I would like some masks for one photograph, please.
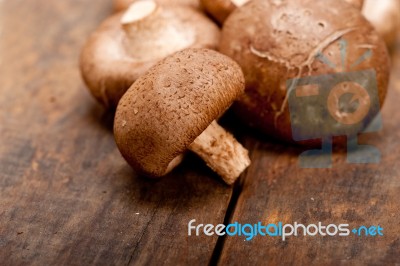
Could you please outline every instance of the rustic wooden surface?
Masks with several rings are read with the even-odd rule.
[[[87,36],[111,10],[110,1],[56,1],[30,0],[1,2],[1,54],[0,77],[1,90],[0,205],[0,264],[22,264],[47,265],[127,264],[131,262],[173,264],[177,262],[206,264],[212,255],[217,238],[200,237],[188,239],[186,227],[187,222],[194,218],[215,223],[222,223],[233,190],[222,184],[197,158],[192,157],[170,177],[158,182],[137,177],[121,157],[114,143],[111,127],[112,121],[111,115],[106,113],[92,100],[80,78],[77,61],[80,50]]]
[[[251,156],[252,164],[242,180],[239,190],[239,196],[235,204],[235,208],[230,218],[231,222],[239,221],[249,223],[256,223],[260,221],[291,223],[297,222],[307,224],[321,222],[325,225],[347,223],[352,227],[378,225],[384,228],[384,237],[358,237],[352,235],[348,237],[290,237],[284,242],[277,237],[257,237],[250,241],[243,242],[243,238],[231,237],[221,240],[223,247],[219,261],[221,265],[260,265],[268,262],[272,265],[280,264],[315,265],[400,265],[400,114],[398,110],[398,104],[400,100],[400,52],[393,57],[394,65],[389,94],[382,112],[384,127],[381,132],[361,136],[361,142],[375,145],[382,153],[381,163],[376,165],[351,165],[346,163],[346,153],[339,147],[333,157],[333,169],[302,169],[298,167],[298,156],[302,149],[259,141],[259,136],[248,137],[246,144],[252,152]],[[400,51],[400,42],[397,50]]]
[[[189,156],[179,168],[162,181],[152,181],[136,176],[119,155],[112,137],[112,115],[106,113],[92,100],[81,80],[77,65],[79,51],[89,33],[112,11],[110,0],[85,1],[3,0],[0,6],[0,265],[55,265],[190,264],[194,265],[215,264],[274,264],[283,263],[306,264],[400,264],[400,164],[400,115],[396,107],[400,99],[400,55],[395,60],[395,68],[388,100],[383,112],[385,127],[379,134],[372,134],[368,141],[380,148],[383,154],[382,163],[378,165],[346,165],[343,153],[336,153],[334,168],[322,170],[298,169],[297,156],[301,150],[266,141],[255,135],[247,136],[244,143],[251,151],[252,165],[234,188],[226,187],[196,156]],[[377,238],[302,237],[290,238],[284,242],[274,238],[256,238],[245,242],[243,238],[187,237],[187,224],[191,219],[214,224],[237,221],[244,223],[256,222],[260,220],[311,223],[318,221],[355,224],[380,224],[384,229],[385,236]]]

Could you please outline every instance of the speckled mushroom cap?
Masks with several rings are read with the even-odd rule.
[[[384,43],[377,33],[357,9],[353,8],[346,1],[328,0],[324,1],[300,0],[275,1],[271,0],[254,0],[233,12],[224,23],[221,39],[220,52],[234,59],[241,67],[244,73],[246,82],[246,92],[235,105],[234,109],[241,120],[269,135],[288,141],[293,141],[287,94],[287,83],[289,79],[348,71],[356,71],[368,69],[375,69],[378,87],[379,99],[382,106],[387,90],[390,69],[387,49]],[[345,69],[342,69],[340,46],[340,39],[346,40],[348,44],[346,52]],[[320,51],[337,67],[334,69],[315,58]],[[368,49],[372,49],[372,56],[351,68]]]
[[[169,165],[175,158],[183,153],[187,148],[212,122],[224,113],[238,96],[242,95],[244,88],[244,78],[240,67],[231,59],[217,52],[206,49],[186,49],[166,58],[153,67],[143,76],[137,80],[121,99],[117,108],[114,124],[115,140],[123,156],[133,168],[147,175],[156,177],[165,175]]]
[[[171,5],[169,6],[176,5],[182,5],[191,7],[197,9],[201,10],[200,0],[156,0],[157,3],[161,5]],[[127,9],[129,6],[131,4],[138,1],[144,1],[142,0],[114,0],[114,10],[119,11]]]
[[[80,62],[81,71],[85,82],[96,99],[107,107],[114,108],[122,96],[138,77],[145,73],[148,69],[161,59],[168,55],[180,50],[191,47],[216,49],[219,41],[220,33],[218,27],[209,19],[198,11],[188,7],[162,7],[158,6],[155,14],[144,22],[140,22],[135,28],[125,31],[121,21],[124,13],[119,13],[110,17],[91,35],[82,52]],[[146,33],[142,29],[149,26]],[[139,35],[136,31],[142,31]]]

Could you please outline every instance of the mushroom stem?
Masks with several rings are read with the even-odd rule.
[[[220,175],[226,183],[230,185],[233,184],[243,171],[250,165],[250,161],[247,150],[228,132],[214,121],[213,121],[201,135],[199,135],[189,147],[189,149],[201,157],[211,169]]]
[[[137,36],[138,29],[142,28],[150,30],[154,27],[155,22],[156,14],[159,8],[155,1],[137,1],[130,5],[130,6],[124,14],[121,19],[121,23],[124,29],[128,36],[133,37]]]

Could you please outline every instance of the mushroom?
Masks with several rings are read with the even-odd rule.
[[[171,6],[176,5],[182,5],[194,8],[195,9],[201,10],[200,1],[198,0],[156,0],[157,3],[161,5],[167,5]],[[114,10],[118,12],[127,9],[132,3],[140,1],[144,1],[142,0],[114,0]]]
[[[251,0],[201,0],[201,2],[206,11],[215,19],[222,25],[226,18],[238,7],[240,7],[250,1]]]
[[[133,3],[127,11],[110,17],[92,34],[82,51],[80,62],[80,66],[83,78],[94,97],[106,107],[115,108],[119,100],[128,88],[153,65],[165,57],[177,51],[192,47],[216,49],[219,41],[220,33],[219,29],[208,17],[189,7],[176,6],[160,6],[154,1],[148,1],[140,1]]]
[[[376,72],[376,79],[380,106],[382,106],[387,90],[390,69],[387,49],[384,42],[373,28],[357,9],[351,7],[344,1],[329,0],[321,1],[300,0],[276,1],[252,1],[248,4],[236,10],[224,23],[219,51],[238,62],[244,73],[246,84],[246,89],[245,93],[234,107],[235,112],[243,121],[267,134],[289,142],[293,142],[292,125],[288,106],[289,100],[287,81],[299,78],[372,69]]]
[[[114,124],[114,134],[117,145],[122,155],[131,166],[139,172],[151,177],[160,177],[165,175],[181,162],[182,157],[186,150],[191,150],[202,158],[210,168],[220,175],[227,184],[232,184],[250,163],[247,150],[229,133],[219,126],[216,121],[244,91],[244,78],[240,67],[231,59],[217,52],[206,49],[186,49],[164,59],[137,80],[123,96],[117,107]]]
[[[400,28],[400,0],[378,0],[380,1],[372,0],[365,0],[362,12],[363,14],[371,23],[382,37],[383,37],[387,45],[390,49],[395,44],[397,35]]]

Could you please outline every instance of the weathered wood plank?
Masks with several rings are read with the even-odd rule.
[[[0,265],[32,264],[37,265],[85,265],[90,264],[117,265],[130,263],[177,264],[204,264],[209,262],[217,239],[207,237],[187,238],[187,222],[193,218],[215,223],[222,223],[233,190],[226,186],[197,158],[190,156],[183,165],[162,181],[150,181],[136,176],[121,157],[114,143],[111,127],[112,119],[110,114],[104,114],[101,108],[91,99],[80,78],[77,61],[80,49],[89,34],[111,11],[111,1],[83,1],[79,0],[61,1],[36,0],[24,1],[0,1],[0,133],[1,137],[0,154]]]
[[[187,237],[187,222],[194,218],[199,222],[217,224],[223,222],[233,190],[227,187],[196,158],[191,156],[167,178],[159,181],[150,181],[136,176],[119,155],[114,143],[111,130],[112,115],[104,113],[87,93],[81,80],[77,66],[79,50],[88,35],[111,10],[111,1],[54,1],[34,0],[26,1],[0,1],[0,259],[1,265],[30,264],[42,265],[51,264],[81,265],[86,264],[205,264],[210,261],[217,239],[213,237]],[[357,226],[379,224],[384,228],[385,236],[374,238],[305,237],[291,238],[284,242],[276,238],[257,237],[251,241],[243,241],[242,237],[225,238],[218,247],[223,251],[219,259],[220,264],[274,264],[283,263],[306,264],[392,264],[400,262],[400,240],[398,234],[400,226],[400,169],[397,162],[400,158],[400,130],[397,103],[400,99],[400,55],[396,60],[396,69],[384,114],[385,127],[381,133],[372,135],[366,141],[377,146],[384,154],[380,165],[346,165],[344,152],[335,155],[335,168],[328,170],[299,169],[296,164],[301,149],[264,141],[258,136],[249,136],[245,144],[250,147],[253,163],[242,180],[239,197],[230,221],[249,223],[260,221],[347,223]]]
[[[296,222],[308,224],[321,222],[326,225],[332,223],[349,223],[351,229],[363,225],[381,225],[384,229],[384,237],[357,237],[352,234],[348,237],[331,237],[311,236],[290,237],[284,242],[278,237],[268,237],[258,236],[250,241],[244,241],[244,237],[225,237],[219,265],[276,265],[280,264],[309,265],[398,265],[400,261],[400,163],[400,114],[397,109],[400,98],[400,52],[394,60],[395,66],[389,94],[383,112],[384,130],[362,138],[364,143],[372,144],[379,148],[382,154],[382,162],[376,165],[351,165],[346,163],[346,152],[336,148],[333,169],[301,169],[298,165],[298,156],[304,149],[285,146],[261,140],[259,136],[250,137],[247,142],[247,146],[252,146],[251,165],[242,181],[241,192],[231,218],[229,222],[254,223],[261,221],[267,223],[292,223]]]

